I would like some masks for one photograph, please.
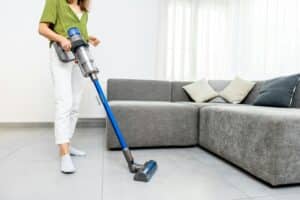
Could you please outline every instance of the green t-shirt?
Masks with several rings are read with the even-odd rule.
[[[66,0],[46,0],[46,2],[40,22],[50,23],[52,26],[52,28],[56,33],[61,35],[65,37],[68,37],[67,30],[72,27],[77,27],[80,31],[83,37],[87,42],[88,40],[88,33],[87,28],[88,14],[87,12],[83,12],[81,19],[79,19],[75,12],[72,9],[69,5]]]

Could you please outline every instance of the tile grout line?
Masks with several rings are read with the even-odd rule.
[[[102,146],[103,144],[102,158],[102,162],[101,177],[102,177],[101,180],[101,200],[104,200],[104,175],[105,159],[105,155],[106,141],[105,143],[106,139],[106,131],[104,131],[104,135],[102,143],[103,143]]]
[[[16,148],[10,152],[6,154],[6,155],[1,158],[0,157],[0,162],[3,161],[4,162],[9,158],[19,151],[23,149],[27,146],[29,145],[27,144],[23,144],[21,145],[17,148]]]
[[[18,147],[13,150],[5,155],[1,158],[0,157],[0,161],[3,161],[3,163],[5,159],[6,160],[12,156],[19,151],[23,149],[27,146],[32,145],[30,144],[34,144],[34,142],[29,142],[31,143],[23,143]],[[43,136],[39,134],[38,137],[42,137]]]
[[[28,143],[24,143],[20,144],[20,146],[16,148],[4,156],[5,157],[0,158],[0,162],[3,158],[3,160],[8,159],[14,155],[14,154],[23,149],[27,147],[27,146],[31,146],[31,145],[35,144],[36,141],[31,141]],[[42,138],[44,135],[40,133],[37,136],[37,137]],[[43,160],[30,160],[33,161],[45,161]],[[24,127],[27,128],[29,127]],[[35,128],[37,127],[32,127]]]

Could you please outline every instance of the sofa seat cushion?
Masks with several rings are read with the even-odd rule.
[[[194,106],[168,102],[155,102],[150,101],[146,102],[140,101],[111,101],[110,104],[121,129],[130,147],[152,147],[175,146],[187,146],[196,145],[198,140],[198,108]],[[120,147],[110,123],[107,121],[107,132],[108,136],[107,140],[108,144],[108,148],[112,149]]]
[[[300,109],[261,107],[240,105],[234,106],[223,106],[219,105],[204,107],[200,112],[200,132],[199,141],[200,145],[228,160],[273,185],[300,183]]]

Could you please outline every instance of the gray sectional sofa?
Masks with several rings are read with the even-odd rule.
[[[251,105],[258,94],[263,82],[258,82],[255,87],[241,105],[213,103],[193,103],[181,87],[191,82],[176,82],[143,80],[113,79],[108,80],[107,93],[110,104],[130,147],[174,147],[194,146],[198,145],[214,153],[245,170],[257,177],[274,186],[300,183],[300,108],[300,85],[297,89],[293,108],[260,107]],[[109,149],[119,149],[119,145],[109,122],[107,122],[107,143]],[[230,81],[208,81],[215,90],[220,91],[228,85]]]

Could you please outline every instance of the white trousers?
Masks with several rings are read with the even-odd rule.
[[[86,81],[82,75],[79,68],[77,64],[73,62],[67,63],[61,62],[56,54],[55,50],[52,46],[50,49],[50,67],[54,89],[55,101],[55,110],[56,108],[55,117],[55,140],[56,144],[70,143],[75,131],[79,113],[80,102],[84,89]]]

